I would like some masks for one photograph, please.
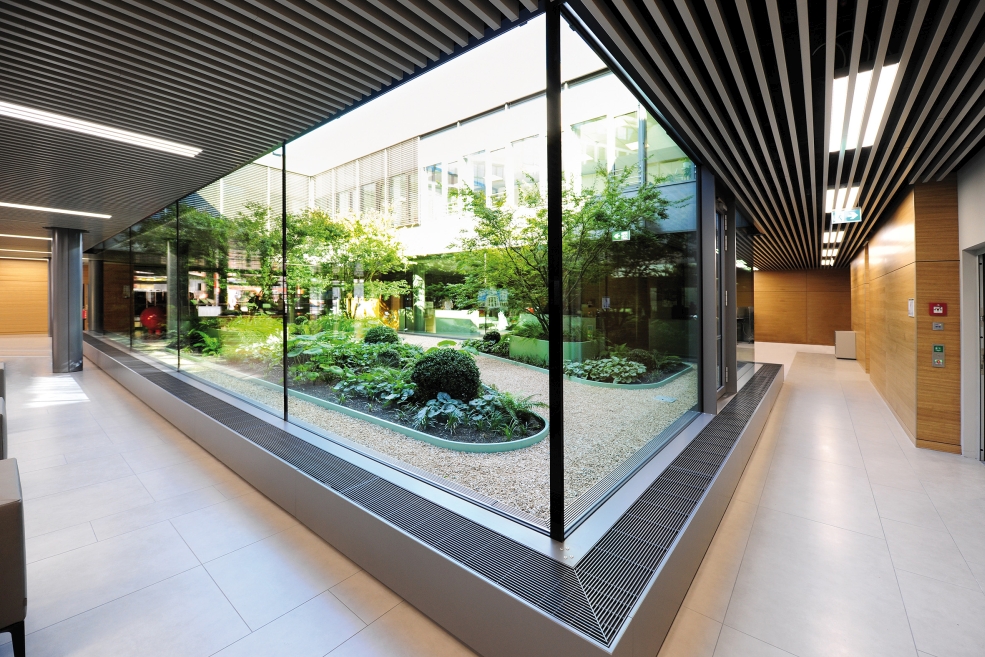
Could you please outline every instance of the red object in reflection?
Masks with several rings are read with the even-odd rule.
[[[156,306],[145,309],[141,312],[139,319],[142,327],[148,330],[156,332],[160,332],[164,326],[166,319],[165,311],[160,307]]]
[[[933,316],[947,316],[947,303],[935,303],[933,302],[929,304],[929,314]]]

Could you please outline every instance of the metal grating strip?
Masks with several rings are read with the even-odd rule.
[[[375,475],[258,418],[243,413],[231,405],[100,340],[87,335],[84,340],[155,384],[369,511],[602,644],[610,644],[697,505],[741,433],[741,428],[761,401],[780,366],[765,365],[691,444],[687,446],[575,568],[546,556]]]

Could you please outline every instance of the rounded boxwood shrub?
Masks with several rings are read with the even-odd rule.
[[[641,364],[649,370],[652,370],[656,368],[655,361],[652,354],[648,351],[641,349],[633,349],[628,354],[628,360]]]
[[[488,342],[495,344],[499,342],[501,338],[501,334],[496,330],[492,330],[486,332],[483,337],[483,341]]]
[[[399,343],[399,337],[397,333],[393,328],[383,325],[368,329],[364,337],[364,343],[372,344],[375,343]]]
[[[427,353],[414,364],[410,379],[416,386],[417,396],[424,400],[434,399],[439,392],[444,392],[452,397],[466,402],[476,398],[480,384],[480,372],[472,356],[465,352],[452,349],[437,349]]]
[[[379,364],[390,368],[399,369],[402,367],[402,358],[400,353],[394,348],[389,348],[389,347],[380,350],[376,358]]]

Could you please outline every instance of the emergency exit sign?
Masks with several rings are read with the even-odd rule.
[[[932,316],[947,316],[947,304],[938,302],[931,302],[929,305],[929,314]]]

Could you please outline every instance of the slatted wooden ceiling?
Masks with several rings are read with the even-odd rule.
[[[111,214],[110,221],[0,208],[0,232],[44,236],[43,225],[58,225],[88,229],[87,246],[101,241],[171,202],[271,150],[278,144],[460,50],[524,18],[538,7],[536,0],[7,0],[0,1],[0,100],[199,147],[200,155],[188,158],[0,116],[0,201]],[[37,248],[42,242],[0,238],[0,248]]]
[[[596,32],[645,95],[661,99],[660,109],[666,120],[727,183],[764,234],[756,238],[755,265],[761,269],[821,267],[822,235],[829,227],[824,205],[826,189],[858,187],[864,222],[849,226],[832,265],[845,266],[900,194],[909,184],[938,180],[954,172],[978,148],[985,133],[985,54],[984,1],[966,0],[575,0],[571,4],[581,21]],[[865,71],[882,71],[893,63],[899,65],[874,145],[846,150],[844,138],[838,151],[829,153],[831,104],[835,78],[847,78],[849,100]],[[874,105],[878,81],[873,80],[865,99],[863,126]]]

